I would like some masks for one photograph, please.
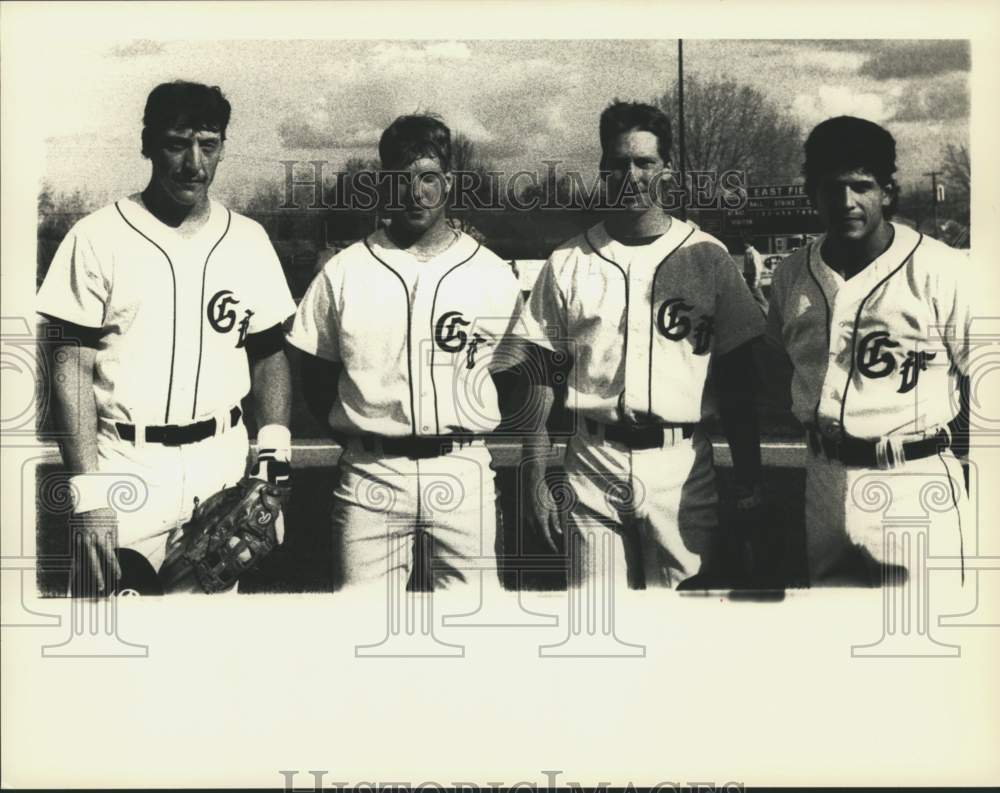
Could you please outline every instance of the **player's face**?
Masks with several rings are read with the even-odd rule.
[[[398,198],[402,208],[392,214],[392,222],[401,224],[413,232],[420,233],[433,227],[445,213],[448,195],[451,188],[452,175],[442,170],[440,162],[435,158],[424,157],[415,161],[403,170]]]
[[[884,220],[884,211],[891,205],[892,196],[871,173],[865,170],[853,170],[829,174],[820,179],[816,189],[815,203],[828,236],[848,242],[856,243],[866,239],[880,227]]]
[[[609,203],[629,211],[644,211],[653,206],[657,200],[656,192],[660,181],[669,173],[669,168],[660,156],[657,137],[649,131],[631,130],[620,135],[604,154],[602,166],[608,173],[607,185]]]
[[[206,201],[208,189],[214,179],[217,166],[223,156],[223,141],[220,133],[206,130],[195,130],[188,127],[168,128],[159,134],[149,153],[153,168],[153,181],[164,194],[177,204],[183,206],[196,206]]]

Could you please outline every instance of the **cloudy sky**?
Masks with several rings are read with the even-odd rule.
[[[537,169],[543,159],[558,159],[573,167],[594,168],[598,157],[596,118],[612,97],[647,100],[662,94],[677,75],[677,40],[429,41],[170,41],[130,40],[115,44],[82,42],[62,54],[64,67],[82,79],[55,81],[46,87],[53,112],[45,119],[46,181],[62,190],[84,189],[102,200],[141,187],[149,169],[138,153],[142,106],[150,88],[161,81],[183,77],[220,85],[234,104],[226,161],[218,174],[217,193],[237,203],[257,182],[282,180],[281,160],[325,160],[334,171],[351,155],[374,156],[379,131],[398,114],[428,109],[441,113],[453,128],[465,132],[499,167]],[[966,41],[904,40],[880,41],[848,40],[685,40],[685,73],[704,78],[731,78],[759,89],[806,130],[825,117],[847,112],[885,124],[899,140],[900,178],[905,187],[937,164],[945,144],[968,142],[970,53]]]

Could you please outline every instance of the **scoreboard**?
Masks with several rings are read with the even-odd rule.
[[[755,236],[798,235],[821,232],[822,228],[818,214],[812,207],[802,184],[783,184],[750,186],[746,187],[746,201],[742,207],[723,211],[725,227],[733,232],[750,234]]]

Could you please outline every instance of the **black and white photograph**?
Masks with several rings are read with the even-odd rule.
[[[995,364],[1000,340],[995,109],[997,9],[987,4],[852,3],[814,7],[726,3],[703,13],[694,4],[238,3],[2,4],[3,148],[3,776],[6,787],[277,787],[285,790],[552,787],[738,790],[764,785],[980,785],[997,783],[1000,544]]]

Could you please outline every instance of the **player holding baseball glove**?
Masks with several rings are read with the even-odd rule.
[[[64,338],[54,357],[53,384],[56,417],[65,433],[62,449],[74,500],[74,593],[105,594],[130,588],[139,577],[150,581],[149,592],[183,579],[179,556],[205,592],[226,589],[280,539],[276,509],[286,484],[290,457],[289,408],[291,386],[281,324],[296,310],[279,261],[262,227],[209,198],[208,191],[222,156],[231,106],[218,88],[184,81],[158,85],[148,97],[143,120],[142,151],[153,167],[147,188],[84,217],[70,231],[57,252],[38,294],[37,309]],[[259,425],[259,456],[253,471],[263,482],[243,481],[249,448],[240,401],[251,392]],[[134,489],[127,505],[109,496],[121,483]],[[170,575],[156,576],[169,555]],[[240,482],[236,491],[213,495]]]

